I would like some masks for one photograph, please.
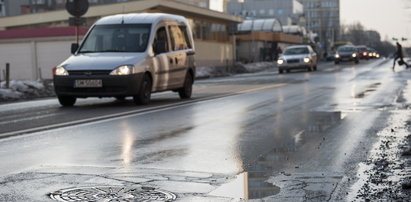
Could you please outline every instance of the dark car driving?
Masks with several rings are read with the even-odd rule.
[[[369,50],[368,52],[369,48],[367,46],[361,45],[363,46],[357,46],[357,47],[359,54],[360,59],[364,59],[368,60],[369,58],[369,54],[368,56]]]
[[[349,45],[343,45],[345,46],[340,46],[337,50],[335,56],[335,64],[338,64],[343,61],[354,61],[357,65],[359,62],[359,54],[358,50],[355,46]]]

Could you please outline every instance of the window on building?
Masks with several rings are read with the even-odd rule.
[[[260,15],[265,15],[265,10],[263,9],[260,10]]]
[[[269,11],[268,11],[270,16],[274,15],[275,12],[274,9],[269,9]]]
[[[223,24],[214,23],[203,21],[198,20],[192,21],[194,20],[189,20],[192,28],[193,34],[194,39],[200,40],[217,41],[223,42],[227,42],[229,37],[227,30],[227,25]]]

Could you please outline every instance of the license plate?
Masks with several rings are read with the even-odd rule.
[[[101,88],[102,86],[102,80],[75,80],[75,82],[74,87],[77,88]]]

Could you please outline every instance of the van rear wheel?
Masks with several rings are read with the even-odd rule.
[[[143,80],[140,87],[140,91],[139,91],[138,95],[133,96],[133,99],[134,103],[142,105],[145,105],[150,103],[151,95],[152,82],[150,77],[146,74],[145,76],[144,74]]]
[[[189,73],[187,73],[184,83],[184,84],[183,88],[179,89],[178,92],[181,99],[187,99],[191,98],[192,92],[193,79],[191,74]]]
[[[76,97],[68,96],[58,96],[59,103],[63,106],[65,107],[69,107],[74,105],[76,101]]]

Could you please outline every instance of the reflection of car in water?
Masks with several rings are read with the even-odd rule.
[[[343,61],[354,61],[356,64],[359,63],[359,54],[358,50],[355,46],[349,45],[343,45],[345,46],[340,46],[337,50],[335,56],[335,64],[338,64]]]
[[[194,47],[191,30],[187,20],[180,16],[164,14],[128,14],[105,17],[99,20],[93,25],[80,46],[76,44],[72,45],[72,56],[54,69],[54,85],[60,104],[64,106],[73,106],[77,98],[94,97],[115,97],[122,100],[127,96],[132,96],[135,103],[140,104],[149,104],[151,93],[169,90],[177,91],[182,99],[190,98],[195,75],[194,56]]]
[[[277,61],[279,72],[279,73],[283,73],[284,69],[288,72],[292,69],[307,69],[307,71],[316,71],[317,69],[317,55],[311,47],[312,46],[306,45],[300,45],[296,46],[290,46],[285,48],[282,55],[281,55]]]

